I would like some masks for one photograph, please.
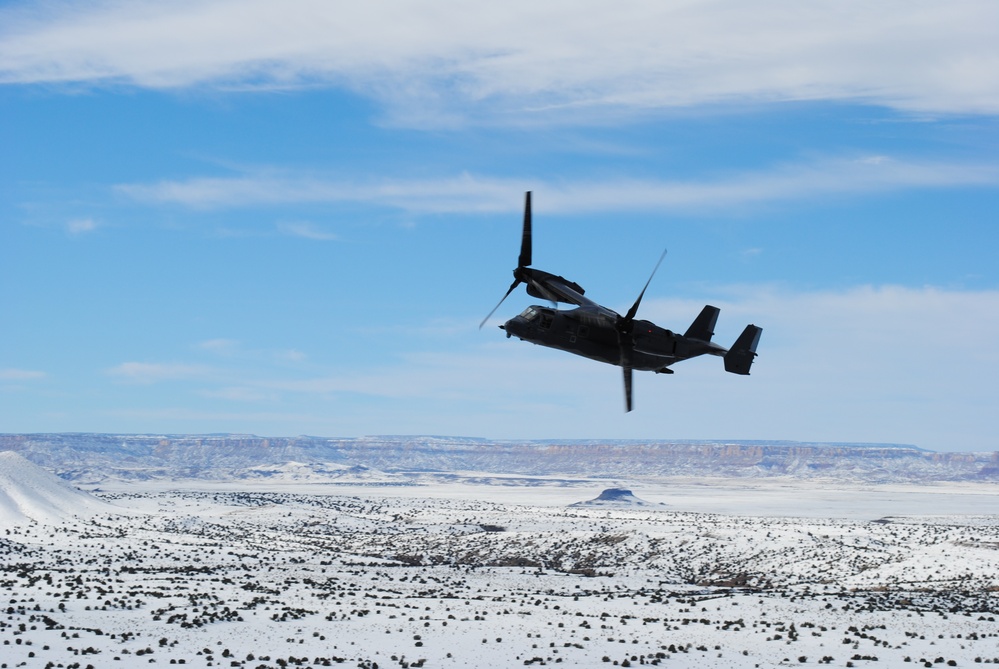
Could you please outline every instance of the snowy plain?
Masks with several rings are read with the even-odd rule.
[[[612,481],[483,477],[473,472],[451,481],[406,485],[194,481],[104,482],[94,494],[81,496],[62,481],[22,459],[7,458],[2,486],[9,502],[0,516],[0,596],[0,665],[7,667],[98,667],[179,664],[196,667],[506,667],[559,664],[594,667],[657,665],[681,667],[866,666],[963,666],[999,663],[999,486],[961,483],[926,486],[856,486],[828,482],[696,480]],[[613,486],[626,486],[651,507],[616,503],[573,507]],[[45,504],[26,497],[25,480]]]

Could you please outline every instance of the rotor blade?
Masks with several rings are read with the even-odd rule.
[[[531,200],[531,191],[527,191],[525,198],[524,223],[523,222],[522,244],[518,264],[519,267],[526,267],[532,265],[532,223]]]
[[[625,392],[626,412],[630,412],[632,409],[632,367],[623,367],[623,371]]]
[[[517,277],[510,287],[501,300],[497,304],[482,321],[479,326],[480,331],[484,325],[506,299],[521,282],[521,280]]]
[[[634,344],[630,332],[622,331],[619,327],[617,335],[619,350],[619,364],[623,371],[625,392],[626,412],[632,411],[632,381]]]
[[[651,281],[666,255],[668,250],[665,248],[662,254],[636,301],[628,311],[625,317],[625,321],[630,323],[634,318],[648,286],[650,285]]]

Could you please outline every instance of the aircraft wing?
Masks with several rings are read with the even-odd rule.
[[[590,305],[597,306],[594,302],[583,296],[584,289],[574,282],[559,276],[535,268],[522,267],[515,270],[515,278],[527,284],[527,291],[530,295],[556,302],[572,304],[579,306]]]
[[[676,360],[676,355],[666,353],[653,347],[644,347],[638,344],[633,347],[635,351],[651,357],[660,358],[664,360]]]
[[[587,298],[580,292],[577,291],[560,277],[555,277],[545,282],[545,286],[551,291],[559,297],[557,301],[572,304],[579,306],[595,307],[600,305]]]

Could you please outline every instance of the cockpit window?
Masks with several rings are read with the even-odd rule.
[[[538,312],[533,307],[529,307],[521,313],[521,317],[526,321],[530,321],[536,317]]]

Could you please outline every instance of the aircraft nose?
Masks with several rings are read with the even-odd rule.
[[[520,336],[520,329],[519,324],[516,318],[508,320],[504,325],[498,326],[505,331],[508,338],[512,336]]]

